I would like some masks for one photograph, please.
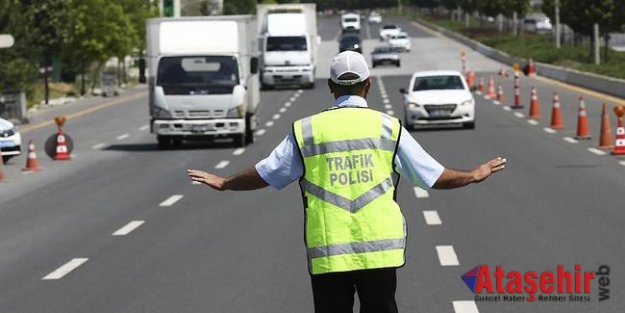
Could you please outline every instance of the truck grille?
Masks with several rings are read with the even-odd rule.
[[[207,118],[221,118],[226,117],[227,111],[219,108],[215,110],[178,110],[174,111],[174,118],[202,119]]]

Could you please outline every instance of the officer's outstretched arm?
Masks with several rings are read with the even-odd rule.
[[[450,189],[462,187],[472,183],[478,183],[483,181],[494,173],[504,169],[507,159],[499,157],[483,164],[470,171],[456,170],[457,169],[446,168],[433,186],[434,189]]]
[[[254,166],[253,166],[233,176],[226,178],[200,170],[188,169],[187,172],[190,178],[195,181],[205,184],[212,188],[220,191],[231,190],[253,190],[263,188],[269,185],[259,176]]]

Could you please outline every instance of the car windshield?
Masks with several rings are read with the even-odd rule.
[[[383,29],[395,29],[398,27],[395,25],[385,25],[384,24]]]
[[[459,76],[453,75],[442,75],[440,76],[418,77],[415,80],[412,91],[440,90],[461,90],[465,88]]]
[[[342,46],[358,44],[360,44],[360,39],[357,37],[353,36],[349,36],[347,37],[343,37],[340,42]]]
[[[226,56],[187,56],[183,57],[165,57],[160,60],[158,68],[157,80],[156,84],[163,87],[166,94],[188,94],[192,92],[200,92],[196,89],[202,89],[201,93],[220,94],[231,93],[233,87],[238,84],[239,79],[238,63],[236,57]]]
[[[302,36],[287,36],[283,37],[267,37],[267,46],[266,50],[270,52],[273,51],[307,51],[307,45],[306,38]]]
[[[345,18],[343,19],[345,23],[346,22],[350,23],[352,22],[356,22],[358,21],[357,18],[349,17],[350,18]]]
[[[378,47],[374,49],[373,53],[390,53],[394,51],[392,48],[388,47]]]

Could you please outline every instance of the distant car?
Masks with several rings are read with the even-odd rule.
[[[339,44],[339,52],[342,52],[347,50],[356,51],[354,52],[362,53],[362,42],[359,36],[355,35],[345,35],[340,39]]]
[[[397,49],[389,46],[382,46],[380,47],[376,47],[371,54],[372,64],[373,69],[377,66],[387,64],[392,64],[396,66],[396,67],[400,67],[400,63],[401,63],[399,55]]]
[[[21,154],[21,143],[22,145],[21,134],[17,130],[12,122],[9,121],[2,118],[0,118],[0,153],[4,162],[8,161],[11,157],[17,156]]]
[[[547,16],[541,15],[535,15],[524,18],[523,22],[523,26],[526,31],[533,32],[543,33],[547,32],[551,32],[553,27],[550,20]]]
[[[356,32],[359,33],[361,28],[360,15],[355,13],[346,13],[341,16],[341,25],[342,33],[352,32]]]
[[[418,126],[439,125],[458,124],[470,129],[475,128],[475,101],[471,92],[462,74],[457,71],[425,71],[412,74],[407,90],[401,87],[400,91],[404,96],[404,110],[405,116],[404,121],[405,125],[408,129],[412,129]]]
[[[380,14],[374,11],[375,12],[371,12],[368,17],[368,22],[374,24],[379,24],[382,22],[382,18]]]
[[[396,35],[397,35],[401,32],[401,28],[398,26],[394,24],[386,24],[380,29],[379,34],[380,40],[386,40],[390,37]]]
[[[399,48],[405,51],[410,51],[411,47],[411,40],[409,36],[404,32],[400,32],[399,34],[391,36],[388,40],[390,46]]]

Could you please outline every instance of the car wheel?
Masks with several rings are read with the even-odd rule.
[[[467,122],[463,124],[464,128],[469,129],[475,129],[475,121],[471,122]]]
[[[2,156],[3,163],[5,164],[14,156],[12,155],[5,155],[7,156]]]
[[[372,68],[375,68],[376,67],[376,63],[373,63],[372,66]]]
[[[400,67],[400,62],[399,60],[396,64],[396,67]]]

